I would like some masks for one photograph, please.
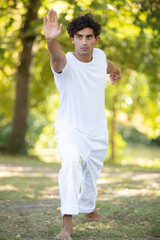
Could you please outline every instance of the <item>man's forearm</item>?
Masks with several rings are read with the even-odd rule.
[[[47,45],[49,53],[50,54],[52,59],[55,61],[59,60],[62,56],[63,52],[61,49],[60,45],[56,40],[50,39],[52,40],[48,39],[47,40]]]
[[[110,74],[114,72],[116,68],[115,66],[111,61],[107,60],[107,74]]]

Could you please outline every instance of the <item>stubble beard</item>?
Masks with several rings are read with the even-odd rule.
[[[85,50],[82,50],[81,48],[77,51],[80,56],[90,55],[90,49],[89,48]]]

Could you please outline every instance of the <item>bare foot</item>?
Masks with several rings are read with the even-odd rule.
[[[85,221],[86,220],[93,220],[94,221],[105,220],[105,217],[99,214],[94,210],[93,212],[84,214]]]
[[[64,215],[63,220],[63,225],[61,231],[55,238],[58,239],[73,240],[71,236],[72,232],[73,225],[72,220],[72,216],[70,215]]]

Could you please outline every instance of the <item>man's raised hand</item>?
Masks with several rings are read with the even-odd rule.
[[[55,12],[52,8],[48,13],[48,21],[47,23],[47,18],[45,15],[43,19],[44,25],[44,34],[46,39],[49,40],[56,40],[61,33],[62,31],[62,24],[58,25],[58,19],[56,11]]]

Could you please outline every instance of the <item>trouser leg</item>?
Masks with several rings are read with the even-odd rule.
[[[81,164],[79,160],[80,159],[78,151],[74,146],[69,145],[66,148],[63,152],[62,157],[61,155],[62,163],[61,170],[60,170],[58,178],[59,184],[59,188],[61,200],[61,212],[62,216],[66,214],[71,215],[77,215],[78,213],[78,198],[82,177],[82,169]]]
[[[106,148],[98,150],[96,149],[92,151],[87,161],[83,162],[82,167],[83,176],[82,178],[81,191],[78,203],[79,211],[79,213],[89,213],[94,211],[95,207],[96,200],[97,194],[97,180],[103,166],[103,162],[106,156],[107,152],[107,148]]]

